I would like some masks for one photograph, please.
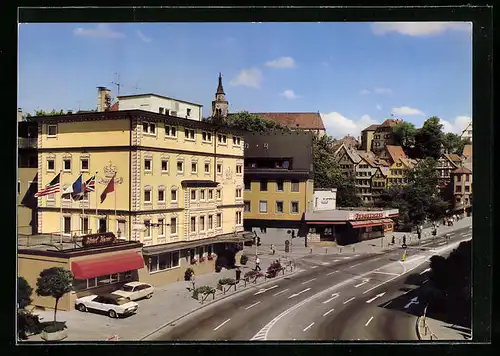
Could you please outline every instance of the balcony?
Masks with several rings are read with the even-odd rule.
[[[37,138],[27,138],[19,137],[18,140],[18,148],[24,148],[22,149],[31,148],[37,148]]]

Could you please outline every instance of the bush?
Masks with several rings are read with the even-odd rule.
[[[271,264],[268,268],[267,271],[268,276],[272,278],[275,277],[282,268],[281,263],[278,261],[276,261],[272,263]]]
[[[235,284],[235,280],[231,278],[221,278],[223,279],[219,279],[218,284],[223,285],[231,285]]]
[[[36,334],[40,332],[41,324],[40,326],[39,316],[27,311],[23,310],[18,310],[17,314],[18,322],[18,334],[21,339],[27,339],[27,333]]]
[[[246,265],[246,264],[248,261],[248,256],[244,254],[242,256],[241,254],[240,260],[240,264],[242,265]]]
[[[24,309],[27,306],[31,303],[31,296],[33,292],[33,289],[26,280],[22,277],[18,277],[17,288],[17,298],[18,308]]]
[[[251,270],[251,271],[246,272],[244,276],[246,278],[250,278],[254,277],[255,278],[262,277],[265,275],[262,272],[258,271]]]
[[[194,270],[191,268],[187,268],[185,271],[184,277],[185,281],[190,281],[191,279],[194,274]]]
[[[194,293],[199,294],[212,294],[216,292],[216,290],[210,286],[202,286],[195,289]]]
[[[45,332],[50,333],[61,331],[65,329],[65,327],[63,323],[60,323],[56,324],[51,324],[47,326],[43,329]]]

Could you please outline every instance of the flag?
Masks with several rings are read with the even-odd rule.
[[[115,188],[114,185],[114,181],[116,173],[115,173],[112,178],[111,178],[104,191],[102,192],[101,197],[101,204],[106,198],[108,193],[114,192]]]
[[[34,195],[34,197],[39,197],[48,195],[60,192],[60,177],[61,173],[59,173],[54,179],[43,188]]]
[[[83,195],[82,175],[80,173],[80,175],[73,184],[66,189],[62,192],[62,195],[68,195],[70,194],[74,200],[79,200],[81,195]]]
[[[84,192],[94,192],[95,190],[95,184],[96,180],[95,179],[95,175],[94,175],[84,183]]]

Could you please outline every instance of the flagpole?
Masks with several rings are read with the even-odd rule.
[[[81,202],[82,206],[82,210],[81,227],[81,233],[87,233],[85,232],[84,231],[84,225],[83,227],[85,212],[84,213],[85,207],[85,199],[84,201],[85,195],[85,185],[83,181],[83,174],[81,171],[82,179],[82,188],[83,194]]]
[[[114,204],[115,222],[115,226],[116,232],[118,231],[118,227],[117,210],[117,195],[116,178],[116,172],[113,178],[114,192]]]
[[[60,224],[61,228],[60,235],[60,241],[61,247],[62,249],[63,241],[63,231],[64,227],[63,218],[62,199],[63,193],[62,174],[62,170],[60,170],[60,193]]]
[[[97,174],[98,172],[96,170],[95,177],[96,181],[95,182],[94,187],[96,199],[96,234],[98,231],[98,200],[97,183]]]

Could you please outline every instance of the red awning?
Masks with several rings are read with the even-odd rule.
[[[108,275],[132,270],[136,270],[144,267],[144,261],[142,257],[139,253],[129,252],[117,255],[95,259],[72,262],[71,269],[74,275],[74,278],[81,280],[99,276]]]
[[[357,228],[373,226],[378,226],[383,225],[383,220],[366,220],[362,221],[349,221],[349,223],[353,226],[351,227]]]
[[[344,221],[307,221],[309,222],[305,222],[309,225],[339,225],[346,224],[346,222]]]

